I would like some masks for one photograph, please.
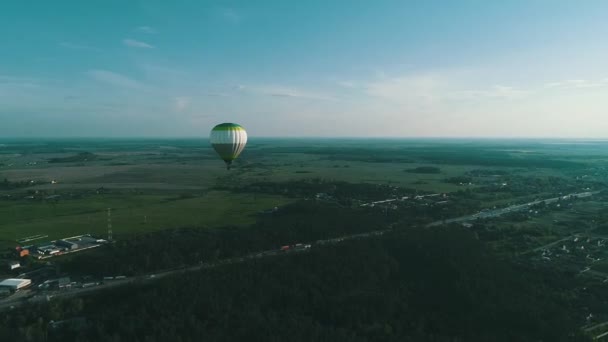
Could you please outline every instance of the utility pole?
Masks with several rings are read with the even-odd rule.
[[[112,229],[111,212],[111,208],[108,208],[107,211],[107,219],[108,237],[108,241],[112,241],[113,238],[112,234]]]

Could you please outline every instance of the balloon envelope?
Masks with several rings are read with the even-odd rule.
[[[223,123],[218,125],[217,125],[211,130],[210,139],[211,144],[219,156],[226,162],[228,169],[233,160],[237,158],[244,149],[247,142],[247,133],[243,127],[234,123]]]

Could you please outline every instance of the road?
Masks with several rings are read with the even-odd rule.
[[[433,222],[427,225],[429,227],[459,222],[464,222],[479,219],[497,217],[505,214],[522,210],[529,208],[531,206],[543,203],[550,204],[559,201],[560,199],[581,198],[588,197],[600,192],[600,191],[577,193],[542,200],[538,200],[523,204],[513,205],[508,207],[483,211],[475,214]]]
[[[553,247],[558,244],[581,236],[581,233],[576,233],[571,235],[544,245],[530,249],[520,254],[524,255],[532,252],[536,252]]]
[[[306,252],[316,245],[336,244],[346,240],[382,235],[392,229],[383,230],[344,236],[336,238],[321,240],[311,243],[309,249],[303,246],[299,248],[295,247],[288,251],[276,250],[269,250],[253,253],[240,257],[224,259],[211,263],[202,262],[196,265],[157,272],[139,276],[115,280],[109,280],[97,285],[84,288],[80,288],[58,291],[48,291],[36,294],[32,294],[32,290],[23,290],[18,292],[5,300],[0,300],[0,311],[13,309],[20,305],[39,303],[58,298],[69,298],[76,297],[102,290],[113,288],[136,283],[146,283],[155,281],[163,278],[188,272],[193,272],[226,265],[244,262],[251,259],[266,257],[281,256],[296,253]]]
[[[404,196],[400,198],[391,198],[383,200],[375,201],[367,203],[361,204],[360,207],[373,207],[378,204],[382,204],[387,203],[398,201],[404,201],[410,199],[410,198],[415,199],[420,199],[428,197],[434,197],[442,195],[439,193],[435,193],[433,194],[421,195],[417,195],[413,197],[405,196]]]

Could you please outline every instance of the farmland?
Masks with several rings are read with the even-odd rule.
[[[344,280],[329,284],[328,292],[338,283],[353,284],[352,292],[365,293],[365,283],[377,281],[347,262],[337,265],[332,260],[357,260],[369,270],[378,270],[382,279],[406,278],[405,284],[421,279],[413,293],[436,283],[438,287],[421,293],[464,291],[461,295],[444,299],[454,309],[462,306],[462,298],[477,298],[468,289],[471,284],[484,284],[481,291],[495,298],[503,281],[514,282],[509,290],[515,300],[511,309],[504,311],[501,304],[491,309],[513,319],[538,307],[529,300],[540,299],[545,313],[569,313],[551,318],[552,322],[564,322],[564,330],[581,332],[588,327],[603,333],[596,325],[608,320],[608,312],[596,304],[608,300],[605,280],[608,276],[607,217],[608,145],[604,142],[483,140],[299,139],[253,139],[229,172],[204,140],[188,139],[162,140],[85,140],[7,141],[0,143],[0,245],[6,258],[14,258],[14,246],[31,243],[39,245],[73,236],[106,237],[110,211],[114,243],[99,242],[101,247],[76,253],[63,250],[53,257],[52,266],[37,258],[23,257],[20,272],[32,272],[34,282],[41,283],[59,275],[71,278],[83,287],[86,279],[98,279],[85,284],[101,284],[106,275],[122,275],[126,284],[141,279],[152,280],[155,274],[184,268],[200,270],[199,265],[223,266],[227,261],[244,264],[213,273],[192,274],[192,281],[205,283],[209,277],[229,277],[255,268],[266,280],[284,276],[272,273],[271,261],[250,261],[266,254],[283,258],[279,246],[312,245],[311,258],[331,258],[313,265],[306,275],[299,271],[304,257],[282,261],[292,277],[303,277],[314,283],[341,269]],[[447,274],[465,275],[461,288],[440,280]],[[113,311],[97,304],[101,297],[93,295],[85,312]],[[349,242],[333,251],[330,244],[341,244],[348,235],[372,241]],[[27,325],[44,334],[32,313]],[[258,284],[253,273],[242,279],[243,284]],[[58,311],[52,319],[69,318],[71,311]],[[40,294],[72,294],[63,290],[40,290]],[[297,298],[292,286],[286,286],[285,295]],[[133,299],[137,287],[123,290]],[[387,232],[383,238],[374,237],[373,231]],[[416,310],[431,318],[435,311]],[[94,323],[101,331],[105,331],[101,322]],[[539,336],[558,332],[543,330]],[[408,251],[397,247],[409,243]],[[348,256],[339,257],[344,247]],[[479,297],[472,302],[489,302]],[[550,310],[554,302],[560,309]],[[21,243],[24,237],[35,240]],[[408,269],[401,273],[398,264]],[[77,303],[77,298],[64,303]]]
[[[1,238],[6,241],[38,234],[46,234],[51,239],[86,233],[102,236],[106,236],[107,226],[107,208],[112,208],[112,220],[115,237],[120,238],[134,233],[186,226],[215,227],[230,223],[236,225],[243,225],[253,222],[253,217],[258,211],[287,203],[289,201],[278,196],[257,196],[254,201],[253,196],[232,194],[218,191],[209,191],[199,195],[193,194],[172,196],[168,194],[98,194],[82,199],[50,201],[43,202],[1,201],[0,214],[3,218]]]
[[[257,194],[216,190],[228,187],[234,190],[261,182],[285,183],[291,181],[318,179],[351,183],[385,184],[421,192],[451,193],[468,190],[477,191],[479,199],[490,205],[502,205],[530,195],[539,196],[543,191],[526,194],[527,185],[520,186],[523,190],[497,197],[491,190],[483,190],[502,179],[507,179],[511,188],[530,179],[530,174],[541,180],[550,177],[575,186],[603,182],[603,150],[597,146],[570,144],[566,148],[546,142],[431,140],[371,140],[253,139],[233,171],[226,172],[205,140],[186,139],[176,140],[81,140],[5,141],[0,148],[0,179],[8,183],[1,189],[0,212],[3,218],[0,224],[0,238],[5,246],[26,235],[47,234],[50,238],[85,233],[104,234],[107,223],[106,209],[111,207],[114,230],[118,238],[134,233],[184,226],[217,227],[224,224],[241,225],[252,223],[256,212],[288,203],[293,200],[278,194]]]

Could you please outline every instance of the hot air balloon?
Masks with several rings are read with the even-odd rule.
[[[243,150],[247,142],[247,133],[243,127],[234,123],[224,123],[217,125],[211,130],[210,139],[211,144],[217,153],[225,162],[228,170],[229,170],[233,160],[237,158]]]

